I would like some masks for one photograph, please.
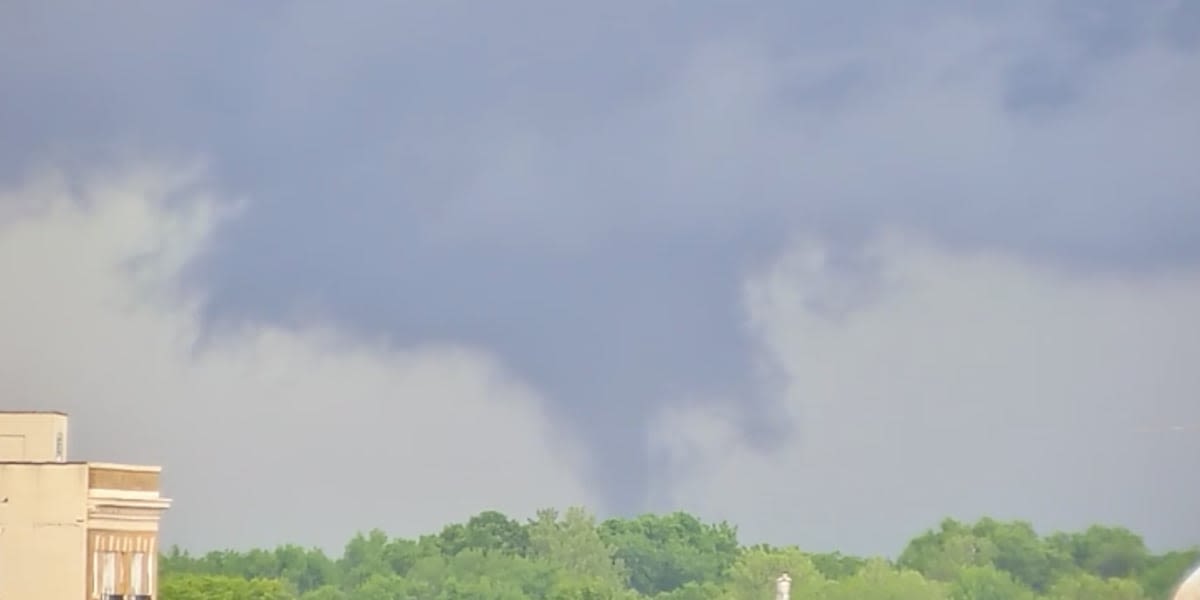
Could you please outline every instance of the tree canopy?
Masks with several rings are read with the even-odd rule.
[[[972,524],[949,519],[913,538],[895,560],[806,551],[797,546],[742,545],[732,524],[707,523],[685,512],[598,521],[583,508],[573,507],[561,512],[547,508],[525,523],[491,510],[416,539],[393,538],[380,529],[357,534],[346,543],[341,557],[330,557],[320,550],[291,545],[243,551],[224,550],[196,556],[175,547],[161,557],[161,600],[516,600],[535,599],[558,600],[747,600],[773,598],[773,579],[784,571],[793,577],[792,598],[825,600],[1162,600],[1200,557],[1200,547],[1155,554],[1147,549],[1140,536],[1122,527],[1093,526],[1083,531],[1039,535],[1029,522],[982,519]]]

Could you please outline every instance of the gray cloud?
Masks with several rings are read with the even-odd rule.
[[[665,409],[653,445],[673,476],[657,485],[661,506],[680,506],[739,522],[746,538],[830,550],[896,555],[917,530],[948,515],[970,520],[983,516],[1032,519],[1041,531],[1078,530],[1099,522],[1133,527],[1156,549],[1193,545],[1200,528],[1200,484],[1186,474],[1200,449],[1200,413],[1194,397],[1200,378],[1190,365],[1200,353],[1199,269],[1129,282],[1119,277],[1065,278],[1051,269],[992,253],[952,253],[908,236],[891,234],[870,244],[866,253],[877,258],[882,288],[871,302],[855,306],[835,320],[810,307],[844,276],[819,242],[800,245],[746,281],[746,305],[765,358],[782,372],[780,425],[797,433],[784,444],[766,451],[746,446],[722,411]]]
[[[645,441],[649,418],[666,405],[705,403],[736,407],[744,431],[776,433],[754,441],[769,449],[787,441],[769,420],[779,409],[757,371],[736,289],[745,272],[770,261],[795,231],[812,232],[850,256],[881,227],[900,224],[960,250],[995,249],[1091,274],[1180,268],[1199,258],[1200,180],[1192,164],[1200,149],[1195,11],[1188,2],[1100,3],[1081,0],[1055,3],[886,3],[872,7],[797,3],[609,3],[586,7],[541,3],[405,5],[365,2],[355,13],[314,3],[220,7],[210,3],[131,4],[103,8],[39,4],[9,5],[0,16],[0,131],[0,174],[12,178],[41,163],[96,166],[129,155],[206,157],[220,186],[249,200],[244,216],[219,231],[209,254],[189,266],[186,283],[210,297],[204,313],[209,332],[246,323],[303,324],[314,312],[361,333],[403,342],[446,341],[488,348],[553,401],[551,412],[587,439],[595,457],[594,479],[617,510],[639,508],[652,473]],[[838,303],[875,294],[871,265],[846,259],[855,285],[828,292]]]
[[[201,335],[200,300],[174,286],[179,270],[207,247],[216,228],[231,217],[194,174],[155,166],[142,166],[71,180],[51,174],[14,189],[0,189],[0,202],[20,202],[33,210],[0,221],[0,279],[6,291],[0,303],[0,395],[7,407],[66,410],[70,413],[74,459],[162,464],[164,493],[176,501],[164,523],[164,541],[198,549],[276,545],[286,540],[337,551],[354,531],[382,527],[401,535],[416,536],[479,511],[493,509],[530,517],[538,507],[592,502],[579,475],[583,450],[546,418],[544,398],[483,349],[447,344],[397,345],[353,336],[317,319],[291,330],[260,324],[237,328],[197,352],[192,343]]]

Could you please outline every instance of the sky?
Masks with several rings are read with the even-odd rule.
[[[1103,523],[1133,527],[1157,550],[1200,541],[1200,482],[1192,475],[1200,446],[1200,132],[1200,4],[1183,0],[963,2],[602,2],[411,3],[362,1],[349,8],[314,2],[4,3],[0,8],[0,370],[0,408],[70,411],[73,457],[163,464],[165,493],[176,500],[164,523],[164,540],[198,550],[298,542],[335,550],[358,529],[417,535],[492,508],[523,518],[541,507],[585,504],[602,516],[682,509],[738,524],[743,539],[889,556],[942,517],[1027,519],[1044,532]]]

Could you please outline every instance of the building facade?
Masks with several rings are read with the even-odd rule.
[[[0,412],[0,600],[19,599],[58,600],[151,600],[157,597],[158,522],[171,502],[159,494],[160,467],[68,460],[67,415],[54,412]]]

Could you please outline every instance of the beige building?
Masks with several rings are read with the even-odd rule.
[[[75,461],[68,460],[68,420],[66,414],[53,412],[0,412],[0,600],[148,600],[157,597],[158,520],[171,503],[159,494],[159,467]]]

